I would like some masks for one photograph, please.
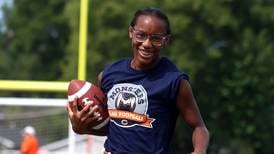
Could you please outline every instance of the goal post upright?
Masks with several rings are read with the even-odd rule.
[[[79,52],[78,59],[78,79],[83,80],[87,79],[86,78],[86,72],[87,54],[87,42],[88,24],[88,5],[89,0],[81,0],[80,7],[80,17],[79,34],[79,45],[78,54]]]

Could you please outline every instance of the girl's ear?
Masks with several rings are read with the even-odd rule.
[[[171,39],[171,35],[167,35],[164,41],[164,46],[163,44],[164,47],[168,45],[169,43],[170,45]]]
[[[128,30],[129,39],[130,37],[132,40],[132,27],[130,26]]]

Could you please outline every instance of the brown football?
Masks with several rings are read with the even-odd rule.
[[[107,107],[107,100],[104,93],[103,94],[102,90],[93,84],[89,82],[81,80],[77,80],[75,79],[70,81],[67,92],[68,100],[69,103],[72,103],[75,98],[78,98],[78,109],[81,110],[82,110],[84,106],[90,103],[98,106],[98,112],[94,114],[100,114],[100,116],[99,120],[94,122],[91,124],[92,128],[93,129],[97,130],[105,126],[109,121],[109,117]]]

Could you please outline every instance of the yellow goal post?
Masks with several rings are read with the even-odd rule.
[[[64,92],[66,91],[68,86],[68,82],[66,81],[33,81],[23,80],[25,81],[19,80],[0,80],[0,90],[8,90],[25,91],[29,91],[60,92]],[[79,51],[78,58],[78,79],[85,80],[86,78],[86,65],[87,45],[87,36],[88,16],[88,0],[81,0],[80,5],[80,11],[79,40],[79,44],[78,53]]]

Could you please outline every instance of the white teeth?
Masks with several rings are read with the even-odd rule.
[[[147,52],[143,50],[140,50],[139,48],[139,52],[141,56],[145,58],[149,58],[153,56],[154,55],[150,52]]]

